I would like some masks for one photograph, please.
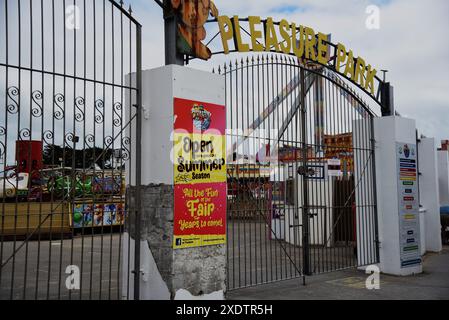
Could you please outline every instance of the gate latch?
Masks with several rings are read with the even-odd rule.
[[[313,177],[315,174],[315,170],[314,170],[311,168],[307,168],[307,166],[300,166],[297,171],[298,175],[301,175],[307,177]]]

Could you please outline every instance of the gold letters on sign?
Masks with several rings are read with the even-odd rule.
[[[230,51],[229,44],[235,43],[235,50],[242,52],[255,51],[253,52],[273,51],[286,54],[293,54],[300,59],[304,59],[318,63],[322,65],[327,65],[330,58],[330,48],[327,35],[320,32],[316,33],[312,28],[300,25],[298,26],[294,23],[289,24],[286,20],[282,20],[278,23],[274,23],[272,18],[268,18],[262,22],[261,17],[253,16],[248,17],[250,40],[247,44],[243,40],[238,16],[231,17],[225,16],[220,16],[217,18],[224,52],[227,55]],[[339,43],[336,48],[335,53],[336,57],[335,68],[337,72],[344,75],[369,92],[374,96],[375,92],[374,80],[377,72],[371,65],[367,65],[364,59],[360,57],[355,59],[352,51],[347,52],[345,46]]]

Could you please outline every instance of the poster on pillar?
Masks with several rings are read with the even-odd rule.
[[[174,98],[174,132],[173,136],[174,190],[174,227],[173,248],[177,249],[222,244],[226,243],[226,211],[227,187],[225,155],[226,151],[226,111],[225,106],[196,101]]]
[[[401,268],[412,267],[421,264],[420,241],[419,210],[419,203],[417,171],[417,157],[415,144],[396,143],[397,159],[398,181],[399,213],[399,235]]]

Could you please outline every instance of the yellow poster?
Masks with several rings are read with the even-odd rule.
[[[225,136],[212,134],[202,134],[174,133],[174,180],[175,184],[192,184],[207,183],[226,182],[226,175],[225,156],[223,153],[225,150]]]

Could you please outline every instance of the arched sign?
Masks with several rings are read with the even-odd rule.
[[[376,76],[378,71],[360,57],[355,57],[352,50],[347,51],[346,47],[340,43],[336,45],[330,42],[330,36],[320,32],[316,32],[311,28],[282,20],[275,23],[271,17],[263,20],[259,17],[253,16],[241,19],[237,16],[231,18],[227,16],[219,16],[217,20],[219,27],[223,49],[222,53],[227,54],[231,52],[275,52],[295,56],[300,60],[329,67],[352,82],[375,98],[379,87],[379,80]],[[250,41],[246,42],[242,41],[242,22],[248,23]]]
[[[391,93],[390,85],[379,78],[377,69],[360,56],[355,56],[354,52],[341,43],[334,44],[330,40],[330,35],[315,31],[313,28],[285,20],[275,21],[270,17],[263,19],[257,16],[242,17],[221,15],[212,0],[168,0],[163,3],[170,6],[166,12],[171,12],[176,21],[176,54],[186,57],[186,61],[197,58],[207,60],[214,54],[229,54],[235,52],[245,53],[250,52],[274,52],[294,56],[304,65],[308,67],[327,67],[352,83],[372,98],[382,107],[384,115],[391,113],[390,108],[392,104],[390,100]],[[219,30],[208,43],[204,43],[206,36],[205,24],[217,24]],[[221,49],[213,53],[207,46],[216,38],[221,38]],[[208,16],[213,16],[214,20],[207,20]]]

